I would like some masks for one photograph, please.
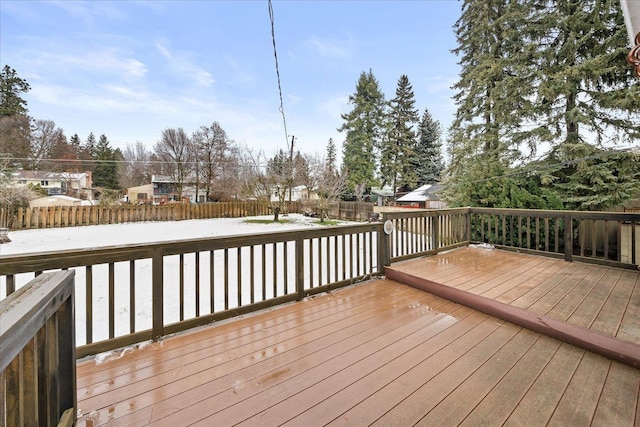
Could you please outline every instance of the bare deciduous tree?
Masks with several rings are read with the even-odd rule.
[[[25,187],[11,187],[2,185],[4,186],[0,186],[0,228],[11,228],[16,216],[19,207],[29,207],[29,201],[37,197],[36,193],[31,188]]]
[[[50,120],[35,120],[31,133],[31,139],[28,169],[37,169],[43,160],[50,159],[55,145],[66,142],[66,138],[61,128],[57,128],[54,121]]]
[[[267,159],[262,151],[255,152],[247,146],[242,146],[239,151],[239,158],[238,179],[244,195],[262,202],[268,204],[274,215],[274,221],[278,221],[280,213],[284,210],[288,188],[291,181],[289,170],[279,159],[278,155],[271,159]]]
[[[29,116],[23,115],[14,115],[0,118],[0,154],[4,154],[13,158],[12,163],[22,163],[29,155],[30,151],[31,129]]]
[[[231,142],[218,122],[214,122],[210,127],[203,126],[194,133],[192,139],[196,156],[194,162],[197,182],[203,185],[207,201],[217,199],[224,199],[229,198],[229,189],[224,184],[226,180],[227,171],[234,162],[233,155],[234,151]]]
[[[124,188],[142,185],[150,183],[154,171],[151,164],[152,153],[146,147],[143,143],[138,141],[134,145],[128,143],[123,153],[125,163],[120,170],[120,182]]]
[[[332,203],[338,202],[347,189],[347,173],[345,172],[341,174],[336,172],[331,166],[331,163],[327,161],[323,161],[319,170],[317,181],[318,205],[320,212],[320,221],[324,222],[328,217],[327,213],[329,208]]]
[[[162,161],[167,174],[172,178],[176,185],[176,193],[182,194],[182,190],[185,182],[189,174],[192,170],[192,151],[191,140],[182,128],[174,129],[169,128],[163,131],[161,140],[154,147],[155,153],[160,161]]]

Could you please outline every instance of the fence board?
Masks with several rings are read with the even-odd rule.
[[[15,230],[21,230],[60,227],[72,227],[90,225],[127,223],[132,222],[180,220],[195,219],[206,219],[226,217],[239,217],[271,214],[267,204],[256,201],[237,201],[200,204],[143,205],[133,206],[116,206],[112,207],[88,206],[19,208],[13,216],[8,209],[0,208],[0,225]],[[337,214],[337,218],[351,219],[356,218],[368,219],[368,214],[362,213],[364,208],[359,208],[358,214]],[[301,212],[299,202],[287,202],[286,212],[297,213]]]

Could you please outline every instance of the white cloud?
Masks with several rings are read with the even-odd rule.
[[[67,75],[71,72],[83,71],[115,73],[124,77],[143,77],[149,72],[145,64],[139,60],[131,57],[113,48],[108,48],[96,50],[90,50],[88,49],[83,51],[76,49],[73,54],[60,52],[55,50],[48,49],[38,52],[32,52],[31,60],[40,64],[51,72],[52,70],[56,70]]]
[[[192,55],[188,52],[173,52],[166,46],[164,42],[156,42],[155,46],[162,56],[167,60],[169,69],[175,73],[180,74],[181,77],[190,77],[198,85],[204,87],[209,87],[215,83],[213,75],[203,68],[198,66],[192,62],[191,57]]]
[[[135,89],[127,87],[115,85],[104,85],[104,88],[118,95],[122,95],[126,97],[139,99],[143,99],[147,98],[147,94],[139,90],[135,90]]]
[[[333,59],[342,59],[351,57],[351,40],[324,39],[314,36],[305,41],[305,45],[310,49],[317,53],[321,57]]]
[[[122,11],[115,2],[115,6],[107,2],[97,1],[84,2],[63,0],[65,1],[52,1],[50,4],[59,8],[76,19],[82,21],[86,26],[93,27],[95,22],[107,19],[119,21],[126,19],[126,15]]]

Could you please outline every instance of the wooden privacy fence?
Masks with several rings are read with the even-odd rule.
[[[15,230],[66,227],[151,221],[166,221],[231,217],[238,217],[268,215],[272,213],[268,204],[256,201],[239,201],[197,204],[184,204],[180,203],[161,205],[124,205],[107,207],[99,206],[66,206],[27,208],[19,208],[16,214],[11,228]],[[298,213],[298,202],[287,202],[286,212]],[[0,219],[7,213],[0,211]]]
[[[74,274],[71,270],[39,275],[19,290],[0,302],[0,391],[0,426],[72,426],[76,419],[76,360],[74,306]]]
[[[335,202],[328,205],[325,210],[329,218],[339,220],[362,221],[368,221],[374,212],[374,205],[371,203],[359,202]],[[318,216],[321,214],[319,205],[317,201],[299,201],[299,213],[308,213],[310,212]]]

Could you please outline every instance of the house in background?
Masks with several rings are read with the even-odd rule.
[[[29,170],[19,170],[12,174],[13,179],[10,185],[16,187],[26,187],[30,185],[37,185],[46,190],[48,195],[65,195],[78,198],[79,199],[94,200],[95,191],[93,190],[92,173],[89,171],[79,173],[67,172],[56,172]]]
[[[290,188],[292,189],[285,189],[284,200],[287,201],[308,201],[317,200],[320,198],[316,192],[309,192],[305,185],[300,185]],[[279,187],[273,187],[271,194],[271,201],[276,203],[279,199],[280,195],[280,191]]]
[[[154,189],[153,184],[147,184],[141,186],[131,187],[127,188],[126,201],[133,204],[149,204],[153,202]]]
[[[152,175],[151,183],[139,186],[131,187],[127,188],[126,200],[130,203],[135,204],[161,204],[181,202],[195,202],[195,189],[187,185],[183,186],[183,190],[182,194],[177,192],[177,183],[171,177],[162,175]]]
[[[370,200],[375,203],[379,206],[386,206],[391,199],[392,201],[395,195],[392,186],[384,186],[382,187],[372,187],[370,191]]]
[[[436,184],[426,184],[404,195],[396,200],[396,205],[417,208],[434,209],[447,208],[447,203],[439,199],[438,192],[444,189],[444,186]]]

